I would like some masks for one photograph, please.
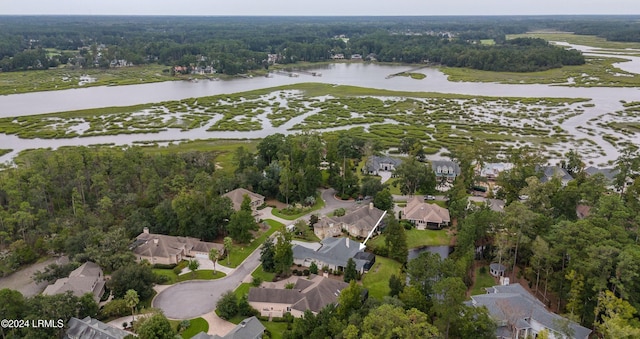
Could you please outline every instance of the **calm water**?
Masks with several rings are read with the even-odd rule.
[[[417,258],[421,253],[428,252],[436,254],[439,254],[442,259],[447,258],[453,249],[452,247],[448,246],[425,246],[420,248],[410,249],[408,255],[408,261]]]
[[[419,71],[427,75],[427,79],[417,80],[406,77],[397,77],[386,79],[387,75],[406,70],[411,66],[395,66],[359,63],[348,64],[341,63],[313,69],[322,73],[321,77],[302,74],[298,77],[275,75],[271,78],[261,77],[223,81],[202,81],[196,82],[180,81],[124,86],[87,88],[0,96],[0,117],[20,116],[110,106],[125,106],[221,94],[226,94],[297,83],[316,82],[404,91],[451,93],[484,96],[507,97],[548,97],[591,98],[596,107],[586,108],[584,114],[566,120],[561,126],[578,138],[588,138],[594,140],[606,151],[607,155],[594,158],[599,162],[615,159],[618,154],[614,147],[599,137],[589,136],[575,129],[590,119],[622,109],[621,100],[640,101],[640,90],[636,88],[577,88],[542,85],[507,85],[503,84],[454,82],[448,81],[445,75],[435,68],[426,68]],[[276,132],[294,133],[286,130],[304,118],[300,118],[277,128],[266,128],[260,131],[244,132],[235,131],[223,132],[206,132],[208,126],[184,132],[174,129],[159,133],[49,140],[37,139],[21,139],[15,136],[0,134],[0,148],[10,148],[16,151],[0,158],[0,163],[9,160],[19,151],[33,148],[71,146],[112,143],[116,145],[124,145],[140,141],[222,138],[260,138]],[[640,71],[640,58],[633,58],[633,61],[619,64]],[[351,128],[346,126],[341,129]]]

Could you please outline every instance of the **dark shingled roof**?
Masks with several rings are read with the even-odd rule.
[[[98,339],[121,339],[130,334],[131,333],[108,325],[90,317],[87,317],[83,319],[72,317],[68,323],[68,328],[65,338]]]
[[[354,258],[357,270],[360,270],[369,262],[364,260],[356,258],[355,257],[358,252],[363,252],[360,248],[360,243],[347,238],[326,238],[321,241],[322,247],[317,251],[298,245],[293,246],[293,254],[295,259],[306,259],[317,260],[330,265],[345,267],[349,258]]]
[[[472,300],[470,304],[474,306],[486,306],[492,318],[500,324],[508,324],[517,328],[524,328],[529,325],[529,319],[535,320],[547,328],[556,332],[562,333],[562,324],[567,323],[573,332],[573,338],[586,339],[591,332],[591,330],[549,311],[545,308],[543,303],[538,300],[519,284],[511,284],[504,286],[494,286],[487,289],[488,294],[477,295],[471,296]],[[498,329],[504,328],[507,325],[501,325]]]
[[[261,338],[265,330],[264,326],[255,316],[245,319],[237,325],[229,332],[225,336],[221,337],[216,335],[217,336],[200,337],[202,338],[191,337],[198,339],[207,339],[211,338],[216,339],[256,339]]]
[[[298,279],[293,289],[261,288],[250,288],[248,298],[249,302],[260,302],[286,304],[291,304],[292,308],[303,312],[307,310],[317,313],[327,305],[335,303],[341,290],[349,286],[348,284],[342,281],[311,275],[310,280],[302,279]]]

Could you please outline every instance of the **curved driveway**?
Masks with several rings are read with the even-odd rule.
[[[171,319],[190,319],[199,317],[214,310],[217,302],[224,293],[230,290],[234,290],[243,280],[246,277],[251,274],[260,263],[260,248],[258,248],[239,266],[230,274],[223,278],[215,280],[193,280],[180,283],[170,286],[158,294],[154,299],[152,303],[152,307],[162,309],[165,315]]]
[[[250,275],[260,264],[260,246],[254,252],[250,254],[244,262],[225,277],[217,280],[192,280],[172,285],[159,293],[152,302],[152,307],[162,309],[165,315],[171,319],[190,319],[199,317],[214,310],[217,302],[225,292],[236,289],[246,277]],[[335,198],[335,189],[326,189],[321,192],[322,199],[325,201],[325,207],[313,213],[323,215],[333,211],[338,208],[347,208],[355,205],[355,201],[343,201]],[[308,214],[300,218],[308,218]],[[296,221],[290,221],[291,224]]]

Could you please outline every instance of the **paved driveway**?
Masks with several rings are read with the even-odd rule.
[[[237,268],[229,275],[223,278],[215,280],[195,280],[183,282],[170,286],[158,294],[154,299],[152,303],[152,307],[162,309],[165,315],[171,319],[190,319],[201,316],[214,310],[217,302],[224,293],[230,290],[234,290],[242,281],[246,277],[251,274],[260,263],[259,259],[260,255],[260,248],[258,248]]]

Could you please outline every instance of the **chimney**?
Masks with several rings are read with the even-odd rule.
[[[149,229],[148,227],[144,227],[143,229],[143,233],[145,234],[149,234]]]
[[[349,239],[350,238],[346,237],[345,238],[346,247],[349,248]]]
[[[369,209],[372,210],[374,208],[373,203],[374,202],[370,202],[369,205]]]
[[[155,245],[158,245],[159,241],[159,239],[158,238],[154,238],[153,241]]]

